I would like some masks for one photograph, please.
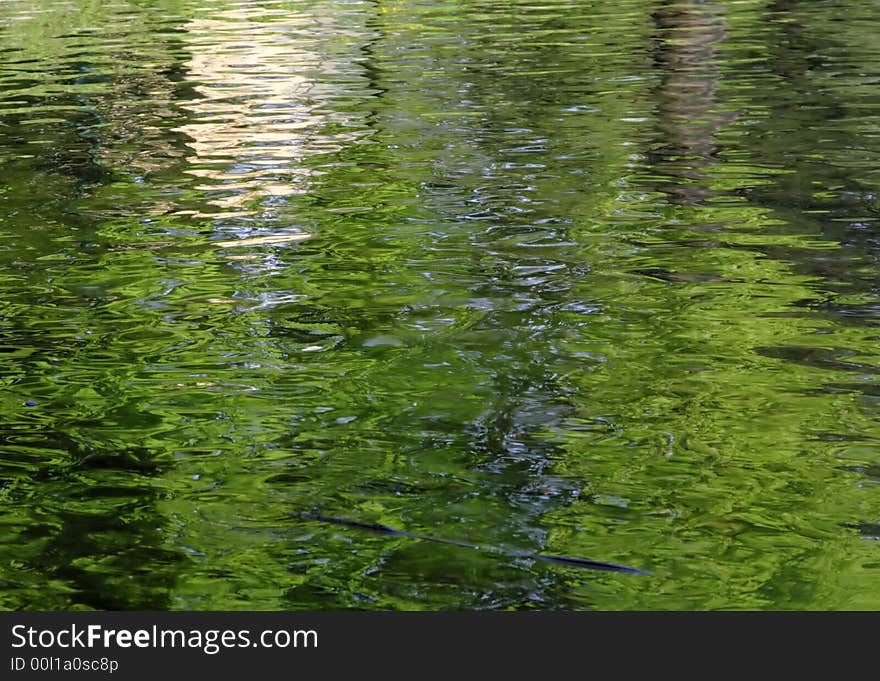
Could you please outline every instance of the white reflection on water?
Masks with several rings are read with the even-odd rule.
[[[202,98],[185,103],[184,108],[192,113],[191,121],[176,129],[187,135],[191,151],[187,172],[204,180],[195,188],[210,193],[208,200],[220,210],[204,217],[220,218],[254,216],[269,218],[287,203],[287,197],[303,193],[314,171],[302,162],[308,157],[336,152],[367,134],[362,118],[345,105],[363,98],[367,83],[358,62],[360,46],[366,42],[363,26],[367,12],[325,13],[268,9],[269,2],[247,3],[216,12],[211,18],[195,18],[186,24],[188,48],[192,54],[186,75]]]

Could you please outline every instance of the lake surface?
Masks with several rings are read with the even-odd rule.
[[[5,609],[270,610],[337,609],[880,609],[880,7],[876,2],[596,0],[273,1],[179,0],[7,0],[0,5],[0,607]],[[318,513],[505,549],[507,555],[305,520],[299,513]],[[651,576],[598,572],[535,561],[528,552],[580,556],[650,570]]]

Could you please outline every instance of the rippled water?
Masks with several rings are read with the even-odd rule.
[[[880,197],[880,21],[875,2],[738,1],[300,0],[152,0],[104,1],[7,0],[0,4],[0,186],[0,606],[10,609],[880,609]],[[511,550],[585,556],[651,570],[652,576],[600,573],[303,520],[302,511],[339,516]]]

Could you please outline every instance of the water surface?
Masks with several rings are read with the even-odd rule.
[[[876,2],[597,0],[436,0],[432,2],[357,0],[8,0],[0,5],[0,602],[5,609],[880,609],[880,224],[880,16]],[[651,570],[652,576],[601,573],[303,520],[299,513],[320,513],[528,553],[582,556]]]

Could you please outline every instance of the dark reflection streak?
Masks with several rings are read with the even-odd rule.
[[[106,610],[167,610],[172,606],[169,599],[183,555],[163,547],[165,519],[155,510],[156,495],[145,490],[139,493],[128,490],[120,490],[129,500],[119,506],[110,508],[102,514],[57,511],[51,536],[39,558],[29,562],[31,567],[48,579],[64,582],[76,591],[71,601],[77,605]],[[100,488],[95,488],[95,499],[101,498]],[[127,586],[123,589],[117,586],[123,583]]]
[[[773,209],[776,217],[804,232],[817,235],[822,241],[840,246],[833,251],[769,245],[759,249],[769,257],[792,264],[792,270],[817,280],[817,298],[803,300],[799,304],[833,318],[835,325],[875,327],[880,311],[876,276],[867,264],[880,262],[876,229],[865,229],[859,221],[875,212],[871,179],[865,168],[848,162],[845,149],[859,149],[865,142],[851,127],[836,124],[852,115],[847,102],[822,85],[828,66],[825,56],[835,48],[832,35],[817,33],[810,13],[816,5],[795,0],[777,0],[769,5],[767,15],[775,37],[770,50],[769,69],[781,81],[770,103],[767,122],[752,131],[750,143],[755,159],[764,165],[783,164],[790,172],[775,176],[773,184],[758,186],[747,193],[750,202]],[[790,363],[827,371],[829,379],[813,392],[819,395],[841,392],[860,394],[868,411],[877,398],[876,366],[856,360],[862,354],[852,347],[841,347],[828,336],[830,347],[816,348],[808,345],[761,347],[760,354]],[[877,540],[876,518],[859,517],[840,525],[859,532],[864,539]],[[877,483],[877,467],[852,465],[840,468],[863,474],[869,482]],[[836,430],[824,436],[839,439],[871,440],[868,434]],[[837,292],[864,296],[864,304],[837,301]],[[804,154],[804,134],[814,140],[810,155]],[[841,381],[844,372],[853,376],[852,380]]]
[[[372,36],[360,47],[366,59],[362,62],[363,70],[368,82],[369,88],[373,93],[370,99],[371,103],[378,104],[378,101],[389,91],[380,84],[381,74],[381,69],[376,62],[376,47],[384,38],[382,23],[379,19],[382,11],[381,1],[377,0],[369,0],[374,7],[374,11],[369,13],[365,25],[368,30],[372,32]],[[378,128],[379,114],[375,106],[371,106],[366,118],[366,124],[373,129]]]
[[[770,129],[759,128],[754,134],[758,159],[784,163],[787,168],[798,171],[779,175],[770,187],[758,187],[750,191],[750,198],[778,210],[781,218],[815,221],[804,209],[820,208],[811,196],[815,188],[809,178],[821,172],[824,187],[838,180],[834,175],[844,171],[802,157],[801,145],[791,145],[791,138],[798,138],[804,130],[824,125],[824,120],[841,117],[844,113],[838,102],[830,101],[826,93],[818,92],[810,76],[812,70],[821,67],[820,54],[828,44],[808,34],[799,15],[801,9],[799,0],[777,0],[768,7],[767,19],[771,21],[778,38],[772,48],[768,68],[782,80],[777,96],[770,100]],[[809,109],[803,106],[803,102],[811,102]]]
[[[870,178],[859,165],[841,164],[836,160],[846,157],[845,149],[858,148],[865,142],[856,134],[834,122],[848,117],[846,104],[828,88],[821,87],[816,75],[827,69],[822,56],[835,47],[832,38],[808,30],[809,6],[795,0],[778,0],[769,6],[767,16],[777,37],[771,49],[768,66],[781,80],[777,96],[769,100],[770,111],[765,123],[752,129],[749,142],[758,163],[769,166],[782,163],[791,171],[775,177],[772,184],[757,186],[746,193],[752,203],[773,209],[776,217],[831,244],[836,243],[845,248],[833,257],[822,251],[770,245],[759,249],[769,257],[792,263],[796,271],[822,280],[822,299],[804,301],[805,306],[819,306],[835,314],[837,323],[862,325],[876,318],[877,305],[870,302],[864,307],[836,304],[830,292],[843,291],[847,293],[876,291],[876,278],[867,272],[866,263],[879,261],[876,230],[861,228],[860,219],[876,214]],[[802,139],[805,130],[816,141],[809,156],[804,154]]]
[[[302,513],[297,516],[303,519],[334,524],[386,534],[406,537],[414,539],[444,544],[514,557],[525,558],[587,569],[635,574],[651,574],[636,568],[579,557],[548,555],[521,551],[510,551],[494,546],[479,545],[465,541],[427,535],[394,528],[386,525],[356,521],[314,513]]]
[[[725,38],[725,28],[720,5],[692,0],[663,1],[653,17],[657,29],[654,59],[655,67],[663,74],[656,90],[658,130],[663,141],[646,154],[652,167],[649,172],[658,178],[653,181],[654,189],[667,194],[671,203],[686,205],[699,205],[713,194],[705,185],[706,167],[717,162],[715,133],[732,119],[732,115],[717,113],[720,74],[716,60],[716,45]]]
[[[14,507],[26,507],[39,518],[20,535],[15,560],[24,566],[22,574],[37,573],[45,583],[55,583],[46,591],[56,592],[59,606],[117,610],[166,610],[185,554],[166,545],[168,519],[157,509],[161,497],[146,479],[162,479],[170,466],[159,464],[157,452],[122,444],[156,427],[156,419],[122,397],[112,399],[116,386],[96,369],[95,390],[109,401],[102,411],[83,417],[76,402],[67,403],[63,397],[70,389],[62,385],[60,395],[46,404],[46,421],[38,427],[32,446],[59,453],[56,458],[27,461],[29,481],[4,480],[0,467],[0,483],[10,484],[4,502]],[[94,214],[82,215],[76,208],[80,200],[112,181],[114,174],[104,153],[118,145],[120,137],[137,138],[143,147],[150,136],[131,113],[131,104],[153,89],[173,92],[182,67],[182,42],[176,38],[158,43],[168,49],[165,69],[125,68],[101,83],[102,89],[91,95],[75,94],[53,99],[52,105],[68,99],[75,113],[65,115],[67,121],[20,128],[25,117],[4,116],[0,129],[0,151],[17,148],[10,135],[49,141],[53,144],[30,145],[37,157],[29,162],[29,172],[46,175],[54,203],[61,204],[65,220],[63,228],[75,227],[81,240],[75,255],[82,257],[82,247],[100,225]],[[62,348],[37,336],[25,342],[38,350],[12,369],[23,377],[39,374],[43,365],[60,358],[87,366],[89,346],[69,342]],[[71,68],[84,74],[73,83],[91,83],[96,64],[82,61],[62,66],[56,75],[43,70],[41,78],[63,81]],[[19,608],[44,609],[40,601],[30,601],[31,585],[26,581],[12,598]],[[34,335],[25,317],[6,320],[18,340]],[[130,66],[146,59],[135,45],[125,56]],[[164,143],[153,134],[159,157],[167,161]],[[5,543],[0,548],[0,557],[8,556],[13,546]],[[56,300],[65,293],[55,285],[50,289]],[[15,460],[15,454],[5,454],[0,464]],[[157,162],[141,170],[164,170]],[[42,196],[25,199],[35,205]],[[80,510],[91,499],[88,513]],[[0,445],[8,435],[0,430]],[[134,208],[114,206],[113,211]],[[46,239],[48,247],[59,243]]]
[[[50,465],[30,464],[29,478],[7,478],[4,505],[12,519],[18,507],[26,507],[34,519],[15,539],[15,561],[23,572],[39,575],[41,584],[60,583],[64,585],[65,608],[72,606],[117,610],[164,610],[170,607],[168,595],[176,579],[177,566],[184,556],[164,546],[164,519],[156,509],[158,495],[146,479],[161,477],[167,467],[157,463],[155,453],[145,449],[115,447],[101,441],[87,442],[46,428],[27,445],[59,454]],[[44,601],[31,600],[36,586],[27,581],[19,582],[17,591],[6,594],[19,609],[45,609]],[[0,548],[0,557],[13,546],[4,541]],[[8,437],[0,432],[0,448],[7,444]],[[7,453],[1,463],[14,460],[14,455]],[[88,512],[81,510],[91,500]]]
[[[804,77],[814,68],[821,66],[821,61],[815,44],[806,33],[803,26],[796,17],[796,13],[799,8],[800,0],[776,0],[767,7],[769,18],[784,18],[784,21],[775,21],[773,24],[779,39],[776,43],[777,58],[773,59],[771,66],[774,72],[785,80],[788,88],[793,88],[801,94],[806,94],[809,89]]]
[[[96,153],[100,141],[89,131],[102,122],[92,102],[80,94],[63,97],[56,95],[50,103],[55,106],[63,106],[68,98],[71,109],[76,109],[76,114],[70,114],[64,123],[44,123],[34,124],[29,122],[32,114],[4,115],[0,131],[0,153],[5,149],[14,149],[27,139],[56,140],[53,144],[30,145],[34,158],[23,163],[17,159],[4,162],[7,174],[18,166],[27,164],[33,172],[45,174],[51,183],[68,183],[73,186],[59,197],[56,192],[47,197],[52,205],[60,200],[67,202],[76,198],[91,186],[107,180],[110,171],[101,164]],[[30,96],[22,98],[36,111],[49,102],[44,98]],[[17,83],[20,87],[37,86],[38,81]],[[33,201],[38,211],[45,207],[45,200]],[[76,68],[87,68],[89,64],[81,63]],[[47,188],[45,181],[40,189]]]

